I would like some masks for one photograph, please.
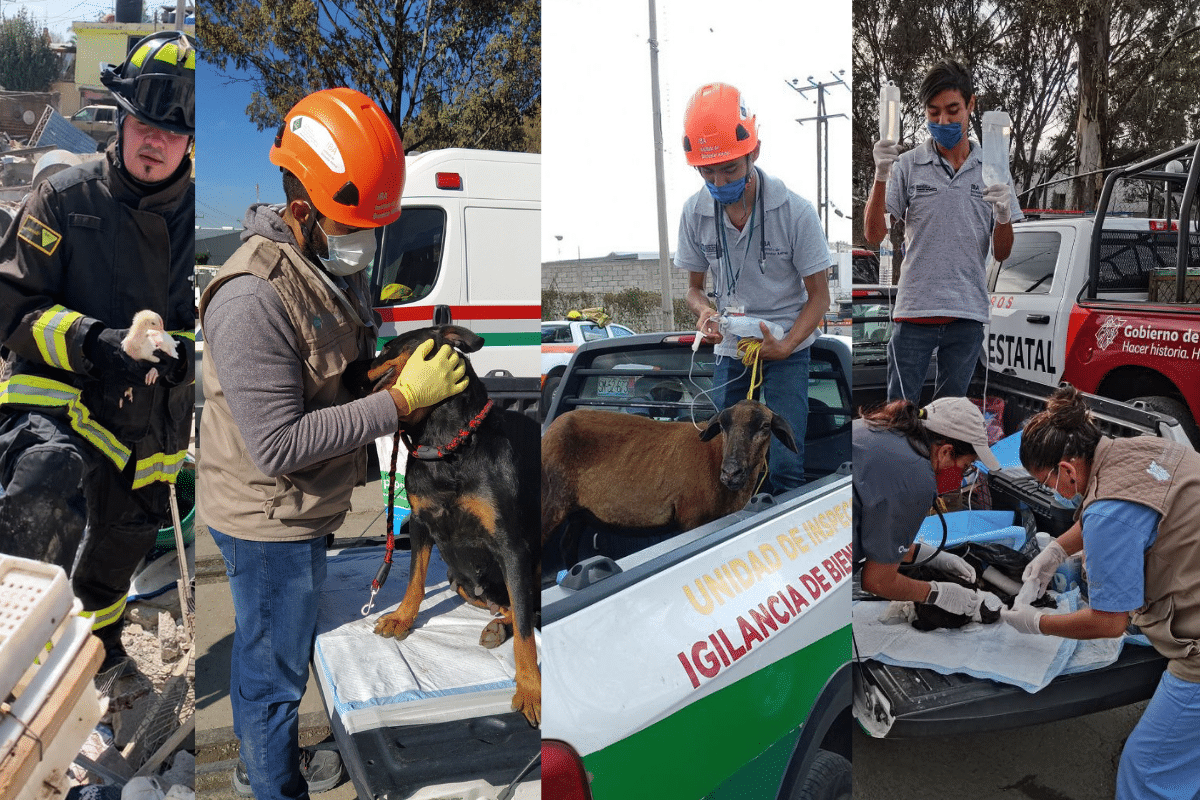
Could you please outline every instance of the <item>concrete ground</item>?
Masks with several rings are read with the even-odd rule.
[[[1117,766],[1124,742],[1149,701],[1052,723],[1011,730],[966,736],[897,740],[873,740],[856,727],[853,745],[853,797],[857,800],[925,800],[929,798],[970,798],[974,800],[1093,800],[1114,797]]]
[[[196,515],[196,604],[197,608],[196,723],[196,791],[198,796],[210,800],[233,800],[240,797],[233,791],[231,780],[237,761],[237,741],[233,735],[231,706],[229,696],[229,666],[234,628],[234,612],[223,560],[202,519]],[[368,535],[382,539],[386,534],[384,507],[377,468],[372,464],[373,481],[355,490],[352,509],[338,535],[339,540]],[[305,746],[321,743],[332,748],[333,741],[328,717],[321,701],[315,678],[310,672],[309,683],[300,708],[300,743]],[[355,800],[357,794],[352,783],[347,779],[332,790],[313,796],[321,800]]]

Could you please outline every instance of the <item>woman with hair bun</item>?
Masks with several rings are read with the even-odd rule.
[[[952,468],[961,470],[978,458],[991,470],[1000,466],[989,448],[983,414],[969,399],[944,397],[920,409],[908,401],[898,400],[853,422],[853,538],[856,570],[860,570],[863,589],[885,599],[930,603],[954,614],[973,615],[982,600],[978,592],[955,583],[912,579],[900,571],[901,565],[923,561],[974,582],[975,570],[959,557],[914,541],[937,496],[937,473]]]
[[[1022,633],[1055,635],[1078,639],[1107,638],[1122,635],[1131,621],[1169,661],[1151,702],[1127,741],[1118,768],[1116,798],[1200,799],[1200,455],[1188,446],[1149,436],[1115,439],[1101,435],[1079,391],[1065,384],[1052,395],[1045,410],[1029,420],[1022,437],[1019,459],[1032,476],[1061,495],[1081,497],[1076,525],[1039,554],[1026,569],[1025,580],[1037,580],[1043,590],[1060,563],[1081,549],[1087,556],[1090,608],[1063,615],[1048,615],[1027,605],[1002,610],[1002,618]]]

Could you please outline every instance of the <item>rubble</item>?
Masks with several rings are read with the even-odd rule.
[[[109,697],[109,710],[80,753],[80,760],[88,767],[72,764],[70,776],[76,789],[69,797],[86,798],[81,788],[90,785],[96,798],[120,797],[125,800],[130,790],[138,800],[192,800],[194,796],[194,720],[195,706],[193,644],[186,639],[177,591],[170,591],[152,600],[132,603],[126,609],[122,643],[137,669],[101,688]],[[122,794],[113,794],[117,783],[125,786]]]

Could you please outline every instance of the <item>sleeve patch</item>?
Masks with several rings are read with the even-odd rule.
[[[61,241],[61,234],[55,231],[34,217],[26,215],[18,232],[18,237],[48,256],[53,254]]]

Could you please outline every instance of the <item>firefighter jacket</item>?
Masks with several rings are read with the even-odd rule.
[[[173,482],[186,457],[194,400],[195,302],[191,281],[194,270],[194,189],[189,158],[169,181],[141,188],[114,164],[114,147],[103,158],[61,172],[37,184],[0,242],[0,336],[5,362],[0,375],[0,412],[37,411],[65,419],[78,434],[123,471],[132,462],[132,486],[136,489],[157,481]],[[185,360],[188,373],[180,385],[167,389],[161,382],[135,386],[97,372],[82,350],[84,341],[92,327],[128,328],[136,312],[145,309],[155,310],[179,345],[177,355]]]

